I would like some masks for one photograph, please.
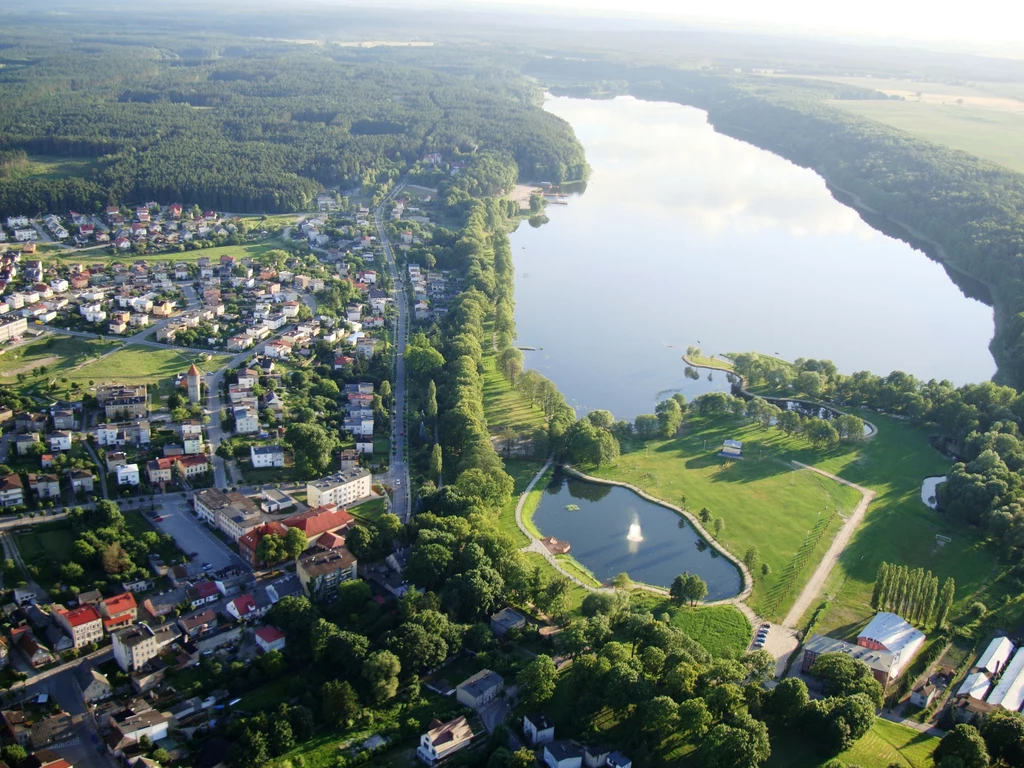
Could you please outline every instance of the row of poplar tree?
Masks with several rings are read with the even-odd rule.
[[[911,623],[925,626],[934,618],[934,625],[937,630],[944,624],[955,597],[955,581],[947,577],[940,592],[938,578],[922,568],[912,570],[905,566],[882,562],[878,569],[871,600],[873,609],[895,613]]]

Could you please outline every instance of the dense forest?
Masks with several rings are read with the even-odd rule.
[[[539,108],[535,87],[519,75],[482,68],[473,74],[453,73],[338,48],[247,42],[216,58],[190,58],[175,51],[173,38],[162,42],[168,49],[139,44],[75,43],[57,46],[25,34],[12,35],[3,44],[0,92],[5,107],[0,116],[0,216],[41,211],[91,210],[113,202],[150,200],[198,202],[201,206],[236,212],[300,211],[325,184],[351,188],[394,179],[430,152],[470,169],[480,159],[501,157],[500,182],[581,179],[587,174],[582,149],[566,123]],[[93,160],[84,177],[31,173],[21,152],[27,155]]]

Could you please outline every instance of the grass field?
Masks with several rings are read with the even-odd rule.
[[[482,359],[484,374],[484,406],[487,423],[492,434],[499,434],[507,427],[521,434],[527,434],[536,428],[545,426],[544,413],[540,408],[531,404],[521,393],[514,389],[502,373],[496,368],[496,357],[492,349],[487,348]]]
[[[843,521],[834,511],[847,514],[858,504],[860,493],[813,472],[793,469],[786,461],[798,446],[796,439],[731,418],[714,419],[689,418],[680,437],[627,447],[617,462],[596,472],[600,477],[627,482],[673,504],[681,504],[694,513],[707,506],[714,517],[721,517],[726,524],[718,540],[740,558],[753,545],[772,570],[768,578],[756,578],[750,605],[763,616],[774,618],[783,617]],[[729,461],[716,455],[726,437],[743,441],[745,460]],[[814,549],[795,561],[796,554],[803,549],[809,533],[819,526],[826,529]]]
[[[166,398],[172,391],[176,374],[185,371],[193,361],[203,370],[212,372],[220,369],[230,357],[220,355],[199,355],[193,352],[137,346],[129,346],[102,359],[88,364],[77,370],[68,374],[69,379],[87,384],[90,380],[98,384],[105,382],[156,385],[159,391],[152,399],[155,406],[158,400]]]
[[[712,656],[735,658],[743,654],[752,637],[752,629],[750,623],[741,611],[731,606],[709,606],[694,609],[685,607],[677,609],[671,614],[671,625],[680,629],[703,646]]]
[[[369,522],[375,522],[384,514],[385,510],[386,499],[380,498],[365,502],[353,507],[349,507],[348,511],[357,518]]]
[[[939,743],[939,739],[882,719],[876,718],[872,728],[848,750],[839,754],[838,759],[843,765],[856,765],[862,768],[887,768],[893,764],[910,768],[928,768],[932,765],[931,754]],[[771,734],[772,755],[765,764],[765,768],[818,768],[828,762],[828,758],[823,758],[797,734]]]
[[[830,102],[836,107],[908,132],[926,140],[970,153],[975,156],[1017,171],[1024,171],[1024,115],[977,106],[908,101],[865,100],[861,101],[842,100]]]
[[[0,168],[0,179],[9,180],[29,178],[46,179],[60,179],[72,177],[88,177],[96,162],[91,159],[71,158],[43,155],[29,155],[26,164],[11,164]]]
[[[243,245],[232,245],[193,250],[175,251],[138,255],[130,253],[110,254],[104,249],[89,250],[84,252],[64,250],[49,253],[42,257],[44,263],[56,262],[79,263],[96,263],[105,261],[127,263],[142,261],[149,263],[167,262],[172,265],[177,262],[195,263],[200,257],[205,257],[216,263],[222,255],[231,255],[241,258],[247,256],[256,258],[269,250],[281,248],[281,240],[274,238],[267,238]]]
[[[543,475],[528,495],[522,509],[522,521],[526,529],[536,538],[541,538],[542,534],[538,530],[533,522],[532,516],[538,507],[542,498],[545,489],[549,483],[554,472],[554,467],[550,467]]]
[[[13,348],[8,348],[4,354],[0,355],[0,383],[14,383],[19,373],[25,374],[25,386],[31,386],[34,382],[48,380],[68,374],[70,369],[88,360],[118,348],[121,344],[104,340],[62,336],[50,336]],[[41,366],[47,367],[47,372],[43,377],[32,372]]]
[[[505,462],[505,471],[513,477],[514,481],[513,497],[501,512],[498,521],[498,528],[504,533],[512,537],[518,546],[525,546],[529,544],[529,538],[520,531],[515,521],[515,509],[520,495],[543,464],[540,460],[510,460]]]

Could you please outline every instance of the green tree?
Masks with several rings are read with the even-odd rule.
[[[27,758],[27,753],[23,746],[16,744],[10,744],[5,746],[0,750],[0,754],[5,762],[12,766],[17,766]]]
[[[377,704],[381,704],[395,696],[398,689],[398,676],[401,671],[401,663],[397,656],[390,651],[382,650],[373,653],[368,656],[363,668],[363,676],[367,683],[370,698]]]
[[[286,719],[278,718],[272,723],[269,741],[270,751],[273,756],[280,756],[292,749],[295,745],[295,740],[290,722]]]
[[[932,756],[937,766],[945,766],[949,760],[949,765],[954,765],[953,760],[959,760],[956,764],[961,765],[965,768],[986,768],[989,764],[989,756],[985,742],[978,730],[972,725],[962,723],[954,726],[942,739]]]
[[[680,703],[677,710],[677,718],[680,730],[687,735],[688,739],[693,740],[702,737],[712,725],[714,719],[707,707],[703,698],[697,697],[686,699]]]
[[[865,693],[876,707],[881,707],[883,698],[882,686],[873,676],[867,665],[840,652],[821,654],[814,662],[810,673],[821,680],[826,693],[832,696],[850,696],[857,693]]]
[[[754,768],[766,760],[771,755],[767,729],[764,724],[747,716],[735,718],[736,726],[719,723],[702,739],[697,751],[701,764],[710,768]]]
[[[424,346],[415,346],[407,347],[405,358],[406,369],[414,380],[421,381],[432,380],[441,372],[445,364],[445,360],[441,353],[429,345]]]
[[[808,688],[802,679],[794,677],[786,677],[771,692],[766,708],[769,713],[782,724],[786,726],[795,725],[799,720],[809,700]]]
[[[435,444],[431,449],[428,471],[428,478],[435,479],[439,483],[441,482],[443,465],[442,460],[442,450],[440,444]]]
[[[937,629],[941,628],[945,623],[954,600],[955,596],[955,580],[951,577],[946,579],[939,595],[936,608],[935,627]]]
[[[645,702],[640,709],[642,728],[651,738],[651,743],[658,743],[665,740],[675,731],[678,720],[678,705],[670,696],[660,695]]]
[[[750,546],[744,554],[743,561],[748,567],[752,574],[755,573],[760,563],[760,556],[758,548],[755,546]]]
[[[436,386],[434,381],[432,378],[429,382],[426,401],[425,412],[428,418],[436,418],[438,411],[436,393]]]
[[[725,521],[720,517],[715,517],[713,524],[713,528],[716,540],[720,535],[725,526]]]
[[[986,717],[981,731],[989,754],[994,762],[1000,762],[1011,768],[1024,768],[1024,715],[998,709]]]
[[[339,444],[338,438],[327,431],[327,429],[319,424],[307,423],[294,423],[286,430],[285,439],[292,447],[297,473],[306,478],[325,476],[333,465],[332,455]]]
[[[544,654],[539,654],[535,659],[527,664],[520,672],[517,677],[522,703],[528,708],[536,708],[543,704],[551,698],[555,691],[557,672],[552,659]]]
[[[287,557],[293,560],[297,560],[302,553],[306,550],[308,542],[305,535],[301,529],[294,527],[288,529],[283,541],[283,548]]]
[[[361,710],[358,697],[355,690],[348,681],[331,680],[325,683],[322,688],[322,712],[324,721],[335,727],[343,728],[351,726],[359,716]]]

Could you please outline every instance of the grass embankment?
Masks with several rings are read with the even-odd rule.
[[[697,366],[705,366],[710,368],[725,369],[730,371],[734,370],[734,365],[728,359],[701,354],[691,355],[687,354],[684,358],[691,364]]]
[[[690,608],[684,607],[676,609],[671,614],[671,625],[680,629],[703,646],[708,652],[717,657],[737,658],[745,652],[752,636],[752,628],[746,616],[739,610],[731,606],[706,606],[708,607]]]
[[[223,367],[230,358],[224,355],[209,355],[208,359],[203,355],[170,347],[166,349],[138,346],[130,346],[68,374],[69,379],[87,384],[93,380],[97,385],[107,382],[154,385],[158,391],[151,399],[156,406],[158,399],[166,398],[173,390],[176,373],[186,371],[193,362],[207,372],[214,372]]]
[[[539,460],[505,460],[505,471],[513,477],[514,485],[512,498],[501,511],[498,521],[498,529],[513,538],[518,546],[523,547],[529,545],[529,539],[518,527],[515,520],[515,511],[520,495],[524,492],[530,481],[543,466],[543,462]],[[538,486],[543,487],[539,482]]]
[[[539,506],[541,500],[545,489],[550,482],[554,471],[554,467],[550,467],[541,477],[527,496],[522,508],[521,518],[524,526],[534,537],[541,539],[542,535],[533,522],[533,515]]]
[[[797,440],[774,430],[764,430],[738,419],[690,417],[679,437],[623,446],[623,454],[615,464],[595,471],[599,477],[630,483],[659,498],[684,507],[696,515],[705,506],[725,523],[719,542],[740,558],[753,545],[772,571],[766,578],[757,573],[750,605],[765,617],[779,618],[785,614],[843,522],[841,514],[850,514],[861,497],[857,491],[810,471],[795,469],[786,462],[798,450]],[[742,440],[745,459],[729,461],[716,454],[726,438]]]

